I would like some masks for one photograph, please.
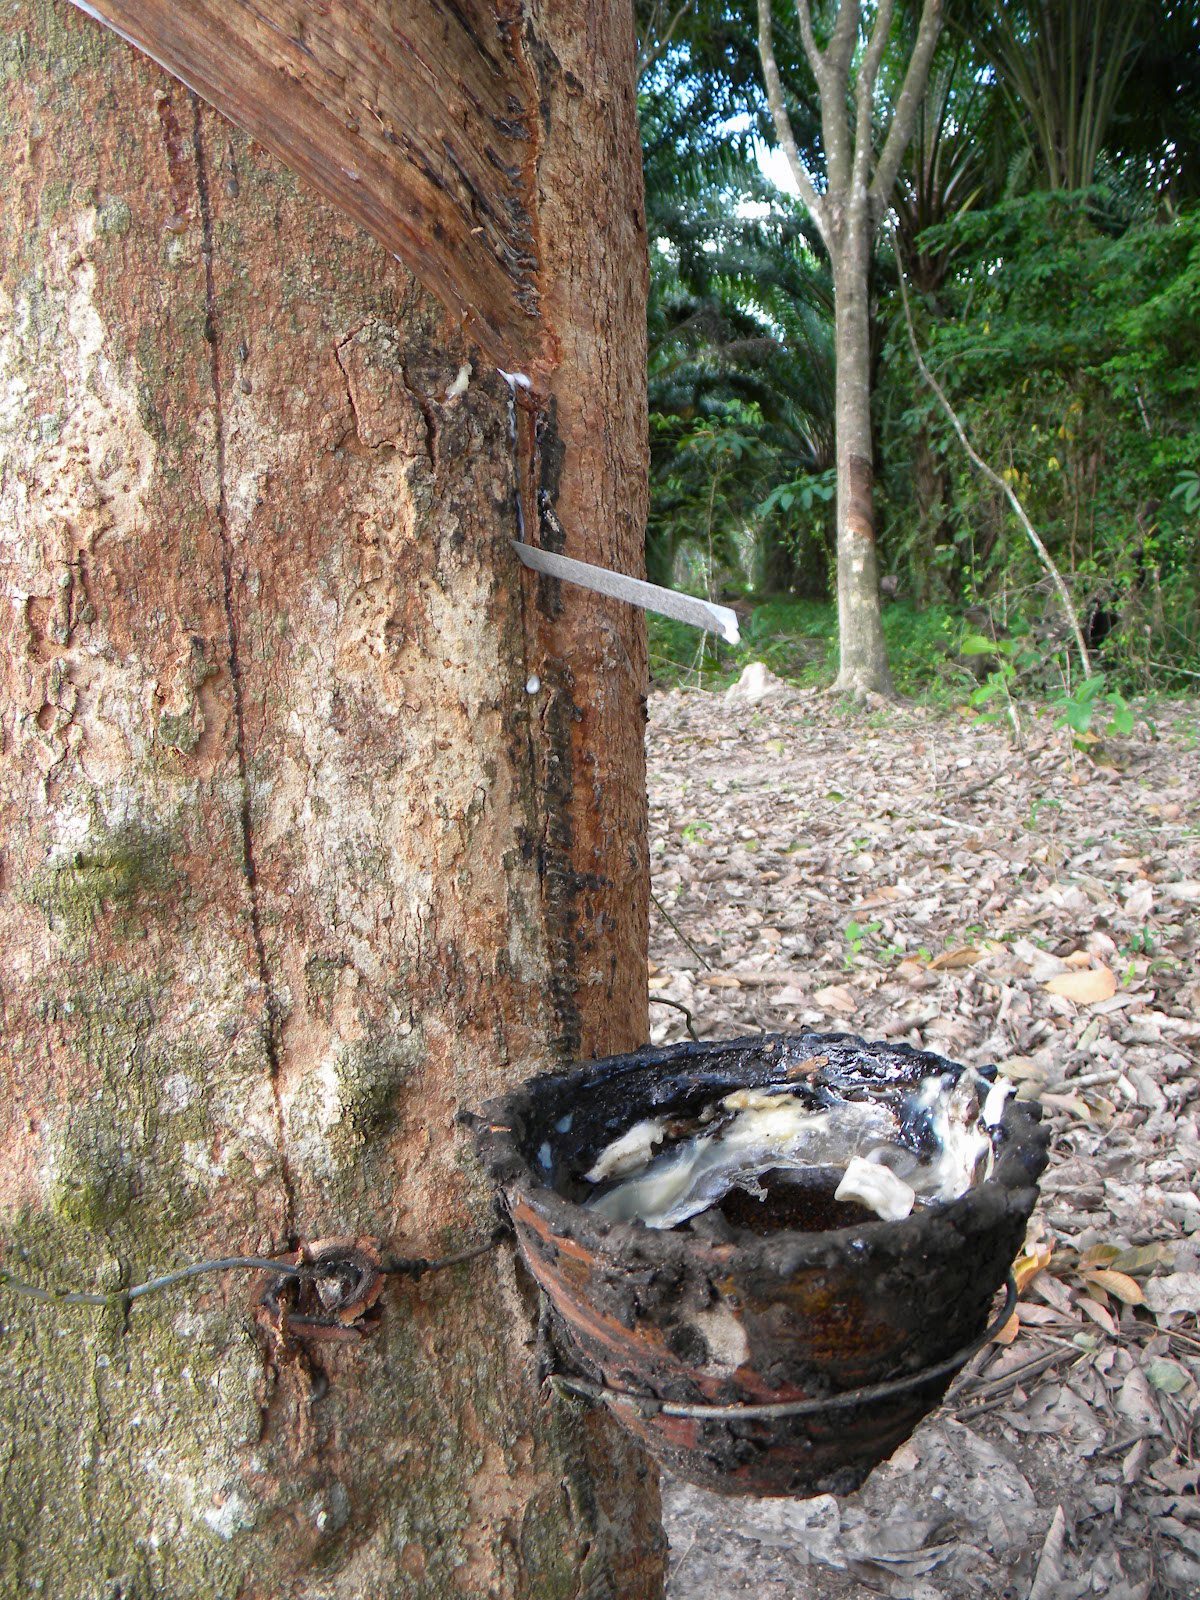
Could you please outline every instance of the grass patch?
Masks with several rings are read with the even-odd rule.
[[[836,612],[831,604],[807,600],[775,598],[756,603],[749,600],[750,614],[739,604],[742,640],[738,646],[730,646],[719,639],[671,619],[648,614],[648,640],[651,676],[657,688],[681,684],[719,689],[733,682],[749,662],[761,659],[775,675],[805,687],[831,682],[836,670]]]
[[[648,614],[648,634],[652,680],[659,687],[687,684],[719,689],[734,681],[749,662],[761,659],[775,675],[801,687],[823,687],[831,684],[837,672],[837,623],[834,603],[775,596],[759,602],[748,600],[749,616],[740,606],[742,643],[735,647],[673,620]],[[946,608],[918,609],[906,601],[884,606],[883,625],[889,660],[898,692],[906,696],[925,697],[944,693],[946,656],[953,653],[961,626]]]

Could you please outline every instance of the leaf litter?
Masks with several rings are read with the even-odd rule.
[[[1200,971],[1200,719],[1195,702],[1155,706],[1126,740],[1105,739],[1100,765],[1045,717],[1018,751],[996,726],[913,707],[851,711],[769,680],[760,700],[678,689],[651,695],[648,750],[653,895],[649,976],[653,1042],[809,1027],[904,1041],[975,1066],[993,1062],[1023,1097],[1040,1099],[1052,1135],[1050,1163],[1017,1272],[1021,1298],[1007,1329],[958,1377],[941,1409],[852,1497],[728,1502],[670,1478],[663,1484],[674,1600],[719,1600],[726,1595],[953,1600],[1106,1595],[1115,1600],[1182,1600],[1200,1593]]]

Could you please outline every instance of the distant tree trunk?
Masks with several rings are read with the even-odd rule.
[[[840,0],[825,45],[817,42],[809,0],[796,0],[801,36],[820,100],[826,183],[820,187],[806,168],[796,142],[775,57],[771,0],[759,0],[760,46],[766,90],[779,142],[829,255],[835,288],[838,603],[840,667],[835,689],[861,697],[869,692],[893,693],[882,629],[874,516],[874,471],[870,413],[871,377],[868,289],[872,245],[885,215],[903,155],[913,133],[941,23],[941,0],[924,0],[908,66],[878,153],[874,150],[877,124],[876,85],[893,20],[892,0],[868,7],[859,0]]]
[[[647,849],[642,751],[643,628],[629,609],[527,578],[512,556],[514,479],[558,513],[571,555],[637,570],[645,511],[644,246],[628,7],[569,3],[524,15],[541,204],[541,317],[551,351],[538,457],[526,421],[514,471],[506,386],[446,313],[380,247],[177,83],[65,3],[31,0],[0,20],[0,368],[0,557],[6,602],[0,621],[0,1265],[32,1282],[110,1290],[205,1256],[275,1254],[325,1237],[370,1236],[400,1255],[433,1255],[488,1235],[492,1204],[453,1116],[535,1071],[644,1040]],[[418,1281],[387,1279],[377,1309],[320,1338],[255,1302],[263,1281],[230,1272],[122,1309],[53,1308],[0,1292],[0,1594],[188,1600],[651,1596],[662,1592],[663,1548],[653,1473],[611,1423],[538,1393],[533,1292],[508,1249]]]
[[[872,442],[870,316],[868,298],[870,242],[865,192],[860,205],[850,207],[834,263],[836,376],[837,526],[837,585],[840,665],[835,688],[852,693],[893,693],[882,629],[874,506],[874,462]]]

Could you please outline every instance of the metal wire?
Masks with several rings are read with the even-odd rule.
[[[687,1031],[693,1041],[700,1042],[694,1027],[693,1013],[682,1003],[666,997],[657,995],[651,995],[648,1002],[652,1005],[657,1004],[673,1008],[683,1013]]]
[[[129,1287],[102,1293],[46,1287],[19,1280],[0,1266],[0,1289],[41,1303],[59,1306],[123,1306],[208,1273],[241,1270],[269,1273],[281,1280],[309,1281],[340,1277],[350,1263],[348,1255],[331,1254],[315,1262],[293,1263],[262,1257],[234,1256],[199,1261]],[[482,1243],[441,1258],[392,1257],[382,1262],[373,1270],[386,1275],[406,1275],[415,1278],[478,1258],[497,1246],[509,1229],[502,1224]]]
[[[961,1369],[1010,1319],[1020,1293],[1011,1272],[1006,1279],[1006,1294],[1002,1308],[981,1335],[964,1348],[940,1362],[909,1376],[838,1393],[829,1397],[792,1402],[753,1403],[724,1405],[665,1401],[585,1381],[565,1374],[553,1374],[549,1381],[559,1391],[565,1390],[596,1402],[634,1409],[649,1417],[657,1415],[705,1420],[802,1417],[851,1408],[891,1398]]]
[[[383,1262],[378,1270],[386,1274],[405,1274],[417,1279],[427,1272],[433,1272],[474,1260],[495,1248],[510,1231],[509,1225],[505,1223],[497,1226],[486,1241],[446,1257],[432,1259],[395,1257]]]
[[[0,1268],[0,1288],[36,1301],[58,1305],[122,1305],[206,1273],[236,1269],[263,1271],[297,1278],[315,1275],[312,1268],[305,1268],[266,1258],[248,1257],[227,1257],[193,1263],[164,1275],[126,1288],[102,1293],[59,1289],[31,1284],[14,1278],[7,1270]]]

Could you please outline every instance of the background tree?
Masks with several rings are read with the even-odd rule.
[[[974,171],[955,204],[936,205],[941,190],[910,172],[924,142],[920,125],[895,194],[900,253],[917,295],[920,340],[980,451],[1017,486],[1056,562],[1066,574],[1098,660],[1128,688],[1172,681],[1167,674],[1195,670],[1195,536],[1176,488],[1196,458],[1194,333],[1189,294],[1195,271],[1191,149],[1176,136],[1194,121],[1198,8],[1146,3],[1118,19],[1104,6],[954,8],[928,99],[937,94],[948,58],[957,61],[944,103],[942,142]],[[973,473],[932,397],[916,376],[889,271],[879,273],[885,359],[877,403],[884,537],[892,561],[914,594],[959,608],[983,606],[997,628],[1035,629],[1041,659],[1050,660],[1061,629],[1036,563],[1002,496]],[[1162,35],[1174,39],[1180,59],[1163,63]],[[1091,180],[1088,187],[1063,190],[1067,178]]]
[[[919,336],[971,433],[1003,472],[1020,474],[1053,557],[1069,575],[1080,612],[1093,619],[1103,665],[1128,687],[1145,686],[1163,663],[1194,671],[1193,526],[1186,493],[1195,468],[1188,290],[1200,111],[1200,10],[1192,0],[1144,0],[1117,20],[1105,5],[1005,8],[954,0],[891,196],[890,219],[914,296]],[[766,653],[777,670],[806,672],[835,630],[819,601],[833,566],[822,498],[833,420],[833,290],[818,232],[803,205],[773,189],[757,156],[775,123],[747,59],[748,7],[739,0],[692,0],[641,85],[640,110],[650,184],[652,487],[648,556],[662,577],[705,581],[708,545],[752,607],[777,589],[787,596],[742,619],[747,649]],[[990,612],[998,627],[1035,627],[1052,661],[1055,625],[1004,496],[977,479],[911,361],[891,249],[875,239],[870,260],[869,361],[880,561],[902,598],[882,616],[893,661],[910,688]],[[792,11],[773,24],[775,50],[795,143],[808,173],[824,170],[819,94],[808,92],[803,39]],[[920,7],[898,7],[876,81],[877,124],[900,97],[920,27]],[[1036,135],[1018,84],[1054,70],[1061,78],[1042,114],[1047,139]],[[1054,189],[1060,149],[1088,155],[1090,188]],[[668,673],[683,644],[656,630],[655,649]],[[1012,81],[992,30],[1011,36]]]
[[[957,27],[944,31],[892,197],[895,244],[905,271],[930,318],[945,314],[942,296],[965,251],[963,239],[946,224],[1001,197],[1018,163],[1023,137],[1012,125],[1006,101],[965,28]],[[905,495],[903,515],[888,544],[888,561],[897,575],[903,570],[908,591],[922,605],[958,597],[957,575],[947,566],[957,552],[948,515],[951,495],[949,466],[922,417],[910,430],[911,456],[904,465],[911,474],[911,496]],[[874,391],[876,441],[895,429],[891,406],[911,404],[908,359],[902,361],[901,376],[889,367]],[[878,342],[902,331],[895,294],[895,261],[890,247],[881,253],[875,268],[882,304]]]
[[[891,686],[880,618],[874,503],[874,475],[871,417],[870,322],[868,295],[871,257],[905,151],[915,127],[940,29],[941,0],[925,0],[903,80],[889,118],[877,102],[877,85],[894,18],[892,0],[882,0],[868,18],[861,4],[840,0],[824,48],[818,43],[808,0],[796,0],[804,53],[815,79],[820,100],[824,170],[823,183],[808,170],[795,138],[776,61],[770,0],[759,0],[760,44],[767,95],[778,136],[803,199],[813,217],[831,262],[835,308],[838,608],[840,668],[835,688],[855,693],[890,692]],[[860,51],[860,34],[870,25]]]
[[[1038,0],[1030,5],[989,5],[978,36],[980,48],[994,67],[1002,87],[1020,105],[1017,120],[1032,133],[1045,183],[1050,189],[1079,190],[1093,183],[1109,123],[1125,80],[1141,44],[1139,0]]]
[[[724,5],[690,6],[679,22],[668,57],[642,79],[639,97],[651,246],[649,372],[653,511],[648,528],[647,561],[660,582],[671,582],[683,549],[697,574],[766,592],[825,593],[830,542],[825,533],[825,476],[833,467],[832,290],[807,213],[769,180],[759,159],[767,120],[757,53],[752,47],[744,8]],[[820,508],[815,515],[800,515],[804,499]],[[719,570],[708,573],[710,544]]]
[[[642,748],[643,630],[630,610],[526,577],[511,553],[514,489],[555,509],[571,555],[637,570],[645,505],[644,246],[628,7],[528,7],[519,37],[488,9],[410,20],[447,110],[429,197],[499,230],[506,175],[474,192],[450,170],[461,78],[481,47],[502,78],[511,144],[533,176],[528,251],[501,274],[538,298],[479,294],[466,330],[362,230],[145,58],[66,4],[29,0],[1,20],[0,332],[7,401],[0,418],[0,554],[6,591],[0,753],[3,1265],[14,1277],[105,1291],[209,1255],[273,1254],[330,1236],[372,1236],[402,1254],[436,1254],[489,1233],[492,1206],[453,1115],[533,1071],[645,1039],[646,832]],[[256,1300],[261,1283],[232,1273],[123,1310],[58,1309],[2,1295],[0,1590],[63,1596],[643,1596],[660,1591],[664,1553],[644,1461],[603,1418],[541,1399],[536,1382],[535,1306],[507,1251],[416,1283],[395,1278],[324,1338]],[[483,347],[528,323],[536,400],[510,441],[508,392]],[[382,78],[362,91],[381,159],[402,147],[403,88]],[[319,33],[338,21],[305,7],[304,24]],[[312,86],[280,79],[293,110]]]

